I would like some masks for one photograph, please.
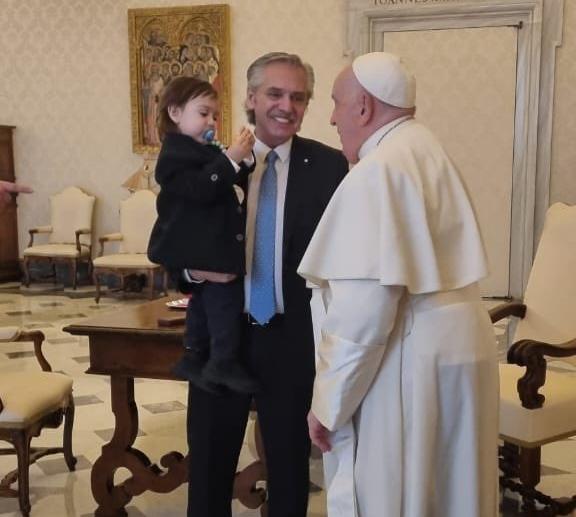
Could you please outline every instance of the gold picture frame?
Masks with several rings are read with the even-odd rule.
[[[219,93],[220,117],[217,124],[219,140],[226,144],[230,140],[231,124],[230,46],[229,6],[223,4],[184,7],[128,9],[132,130],[133,152],[144,154],[156,154],[160,146],[156,125],[158,99],[164,86],[173,76],[190,75],[210,81]]]

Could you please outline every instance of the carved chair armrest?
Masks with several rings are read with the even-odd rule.
[[[45,338],[44,334],[41,331],[36,330],[32,331],[17,331],[15,336],[5,341],[0,341],[0,343],[9,342],[27,342],[32,341],[34,345],[34,350],[35,356],[43,371],[52,371],[51,365],[48,362],[43,354],[42,345]],[[0,413],[4,408],[1,398],[0,401]]]
[[[489,315],[493,324],[506,317],[513,316],[520,318],[524,318],[526,311],[526,305],[518,301],[511,301],[499,305],[489,310]]]
[[[41,331],[35,330],[33,331],[23,331],[20,335],[18,341],[32,341],[34,345],[34,351],[36,358],[40,365],[43,371],[52,371],[51,366],[43,354],[42,347],[45,337]]]
[[[75,234],[76,238],[76,248],[79,254],[81,253],[81,246],[84,246],[87,247],[89,251],[91,249],[91,245],[80,242],[80,236],[83,235],[87,235],[91,234],[91,230],[86,228],[82,229],[76,230]]]
[[[29,331],[21,330],[16,327],[8,327],[10,332],[2,337],[0,340],[0,344],[4,343],[23,342],[33,342],[35,356],[43,371],[52,371],[52,369],[42,352],[42,345],[45,338],[44,334],[38,330]]]
[[[38,233],[51,233],[53,230],[52,226],[39,226],[29,230],[30,237],[30,241],[29,242],[28,247],[32,247],[33,245],[34,235]]]
[[[517,387],[518,392],[523,407],[529,409],[536,409],[542,407],[546,397],[537,391],[544,385],[546,378],[546,368],[547,362],[544,356],[557,357],[567,357],[576,355],[576,339],[557,345],[525,339],[527,340],[521,340],[513,344],[508,351],[507,357],[508,363],[526,367],[526,373],[518,380]]]
[[[100,247],[101,247],[99,256],[103,256],[104,252],[104,244],[107,242],[118,241],[122,241],[124,236],[120,233],[111,233],[113,234],[108,234],[103,236],[99,238]]]

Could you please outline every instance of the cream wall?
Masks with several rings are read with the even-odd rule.
[[[19,181],[33,185],[36,193],[19,199],[20,249],[26,246],[28,227],[49,222],[49,195],[72,183],[97,196],[95,236],[117,230],[119,201],[129,194],[120,184],[141,164],[141,159],[131,151],[131,125],[128,53],[127,8],[229,3],[231,15],[233,129],[237,128],[245,122],[242,106],[245,89],[245,70],[253,59],[268,51],[281,50],[298,53],[315,67],[317,82],[316,93],[300,133],[338,146],[337,134],[328,124],[331,107],[330,94],[331,82],[336,72],[344,63],[345,19],[344,0],[229,0],[196,2],[172,0],[0,0],[0,123],[17,126],[15,137],[16,174]]]
[[[131,150],[131,125],[128,60],[127,8],[220,3],[208,0],[197,2],[177,0],[0,0],[0,123],[18,126],[15,135],[16,174],[19,180],[34,185],[35,194],[21,197],[19,209],[20,248],[25,247],[28,227],[48,222],[48,195],[70,184],[76,184],[97,196],[96,235],[117,230],[117,207],[128,192],[120,185],[142,162]],[[273,50],[297,52],[314,65],[317,76],[316,98],[312,102],[301,133],[338,146],[337,136],[327,123],[331,108],[329,94],[332,78],[345,61],[343,54],[346,27],[345,0],[228,0],[231,14],[233,127],[238,128],[244,121],[242,103],[245,85],[244,73],[248,64],[261,53]],[[576,162],[576,1],[565,0],[564,44],[558,51],[556,81],[551,200],[576,204],[576,183],[573,172]]]

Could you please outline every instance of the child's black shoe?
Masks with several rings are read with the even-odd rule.
[[[211,383],[223,385],[233,391],[242,393],[251,394],[258,392],[260,390],[260,386],[257,380],[247,372],[243,365],[234,359],[211,359],[206,364],[202,372],[202,377],[207,381]]]
[[[197,387],[212,394],[222,394],[226,392],[223,387],[211,382],[202,375],[202,371],[206,364],[205,355],[200,351],[186,348],[183,356],[172,369],[173,374],[183,380],[189,381]]]

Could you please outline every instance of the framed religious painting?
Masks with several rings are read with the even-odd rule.
[[[210,82],[218,92],[220,107],[219,119],[217,123],[218,139],[226,144],[229,140],[231,128],[230,44],[229,5],[216,4],[185,7],[128,9],[133,152],[145,154],[153,154],[158,152],[160,144],[157,128],[158,102],[164,87],[174,78],[180,76],[191,76]]]

